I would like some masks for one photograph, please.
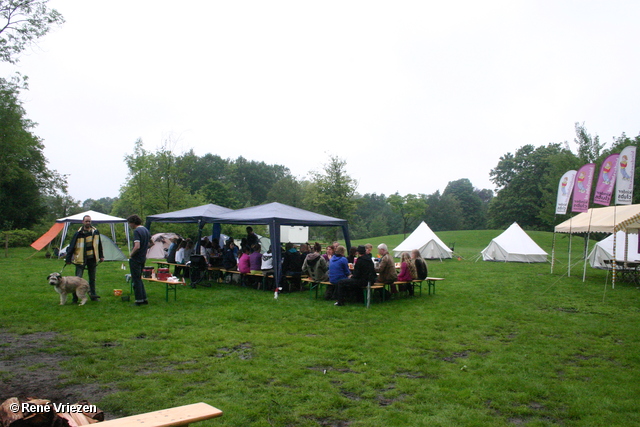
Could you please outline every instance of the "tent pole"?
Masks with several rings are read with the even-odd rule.
[[[555,251],[556,233],[554,228],[554,231],[552,245],[552,253],[551,270],[551,274],[553,274],[555,258]]]
[[[567,277],[570,277],[571,263],[572,242],[572,235],[570,232],[569,237],[569,242],[568,246],[569,252],[568,257],[569,255],[568,266]]]
[[[275,288],[277,289],[280,285],[280,281],[282,277],[282,249],[280,243],[280,223],[274,220],[270,224],[270,233],[272,250],[273,262],[274,274]]]
[[[588,248],[590,236],[590,232],[587,233],[587,239],[586,237],[584,252],[583,256],[584,260],[583,271],[583,282],[587,281],[586,280],[586,270],[587,264]]]
[[[613,257],[612,270],[613,268],[612,275],[612,289],[616,288],[615,287],[616,278],[617,263],[616,264],[617,256],[616,252],[617,250],[617,244],[616,240],[617,236],[616,218],[617,210],[617,205],[614,204],[614,223],[613,232],[614,236],[613,247]]]

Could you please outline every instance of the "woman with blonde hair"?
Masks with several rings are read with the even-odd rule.
[[[408,252],[403,252],[401,255],[401,269],[396,280],[404,282],[410,282],[415,279],[417,279],[417,274],[416,267]]]

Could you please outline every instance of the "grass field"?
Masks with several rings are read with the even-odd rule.
[[[180,288],[177,301],[166,302],[161,286],[147,286],[150,306],[136,307],[111,295],[114,288],[127,289],[120,263],[104,263],[98,269],[98,290],[103,300],[83,306],[58,306],[58,296],[46,282],[46,275],[61,268],[63,262],[44,259],[40,254],[26,261],[32,249],[10,249],[8,258],[0,258],[4,278],[0,312],[0,400],[21,392],[68,403],[87,398],[114,418],[202,401],[224,410],[224,417],[197,424],[203,426],[516,426],[640,426],[640,378],[639,291],[636,285],[619,282],[613,290],[606,272],[588,268],[586,281],[582,282],[582,263],[575,264],[567,278],[567,237],[557,238],[557,262],[552,275],[550,265],[477,262],[473,260],[499,231],[438,232],[445,244],[454,243],[459,260],[429,261],[429,276],[444,277],[435,295],[401,298],[367,308],[356,303],[334,308],[332,302],[310,299],[307,292],[283,294],[276,301],[271,293],[219,283],[210,288]],[[530,232],[535,241],[551,254],[552,233]],[[389,236],[365,241],[374,244],[385,242],[392,249],[404,236]],[[572,260],[580,259],[583,240],[574,237]]]

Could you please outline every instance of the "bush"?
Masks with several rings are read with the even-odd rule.
[[[8,243],[9,247],[27,247],[37,239],[41,235],[35,231],[24,229],[17,229],[15,230],[10,230],[1,232],[0,235],[2,239],[2,246],[4,247],[8,237]]]

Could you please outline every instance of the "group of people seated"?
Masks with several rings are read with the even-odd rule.
[[[271,247],[264,253],[262,253],[262,248],[259,242],[258,236],[254,233],[252,227],[247,227],[247,237],[242,239],[240,249],[236,246],[233,238],[228,239],[222,252],[222,265],[225,270],[232,271],[237,271],[243,274],[269,274],[273,273],[273,268]]]
[[[417,249],[412,251],[411,256],[406,252],[402,254],[402,261],[398,275],[395,262],[386,245],[381,243],[378,247],[379,258],[374,262],[371,254],[373,247],[370,243],[356,247],[356,258],[350,263],[344,256],[345,248],[341,246],[337,247],[329,265],[329,281],[331,285],[326,288],[325,299],[336,299],[335,306],[342,306],[350,294],[356,297],[356,301],[362,302],[363,296],[361,289],[369,283],[373,284],[378,283],[390,285],[391,293],[399,292],[395,284],[397,281],[408,282],[403,287],[410,295],[414,294],[413,280],[424,280],[427,276],[427,265]],[[345,269],[345,264],[353,267]],[[382,292],[387,292],[383,287]]]
[[[329,282],[324,295],[326,300],[335,299],[337,306],[343,305],[350,294],[354,294],[357,300],[363,298],[361,289],[369,283],[379,283],[390,284],[391,292],[395,293],[399,292],[394,282],[400,281],[407,282],[401,290],[413,295],[414,289],[411,280],[424,280],[427,276],[427,265],[417,249],[410,254],[406,252],[402,254],[400,269],[400,274],[396,270],[396,264],[386,245],[381,243],[378,247],[379,257],[375,263],[372,254],[373,245],[367,244],[352,248],[346,256],[346,248],[336,242],[326,247],[325,253],[322,255],[322,246],[316,242],[313,246],[302,244],[299,253],[291,243],[286,244],[283,259],[283,273],[293,279],[302,275],[306,275],[316,282]]]
[[[335,306],[342,306],[351,295],[361,302],[363,297],[361,289],[369,283],[389,284],[391,293],[395,293],[406,290],[412,296],[414,292],[412,280],[424,280],[427,276],[427,265],[417,249],[401,254],[400,273],[397,272],[395,260],[384,243],[377,246],[379,258],[374,259],[372,255],[373,245],[367,244],[350,248],[348,255],[345,247],[335,242],[325,247],[325,252],[318,242],[312,245],[305,243],[301,244],[299,250],[290,241],[282,249],[282,275],[295,285],[299,285],[304,274],[316,282],[328,282],[324,296],[326,300],[336,299]],[[273,258],[271,246],[264,254],[258,238],[251,227],[247,227],[247,236],[241,240],[240,248],[236,246],[233,238],[229,238],[221,250],[217,241],[210,241],[206,236],[201,243],[201,253],[209,266],[220,265],[226,270],[247,274],[273,275]],[[178,264],[187,264],[193,252],[194,245],[191,240],[178,238],[170,245],[167,262]],[[178,265],[176,275],[182,273],[188,276],[188,267],[180,270]],[[394,282],[406,282],[399,290]]]
[[[171,264],[177,264],[174,271],[174,276],[189,278],[189,269],[187,266],[191,260],[191,256],[194,255],[195,245],[191,238],[184,239],[179,236],[171,239],[171,243],[167,252],[167,262]],[[215,266],[221,258],[221,251],[218,242],[215,240],[211,241],[208,237],[204,237],[200,242],[199,251],[199,255],[203,256],[207,266]]]

